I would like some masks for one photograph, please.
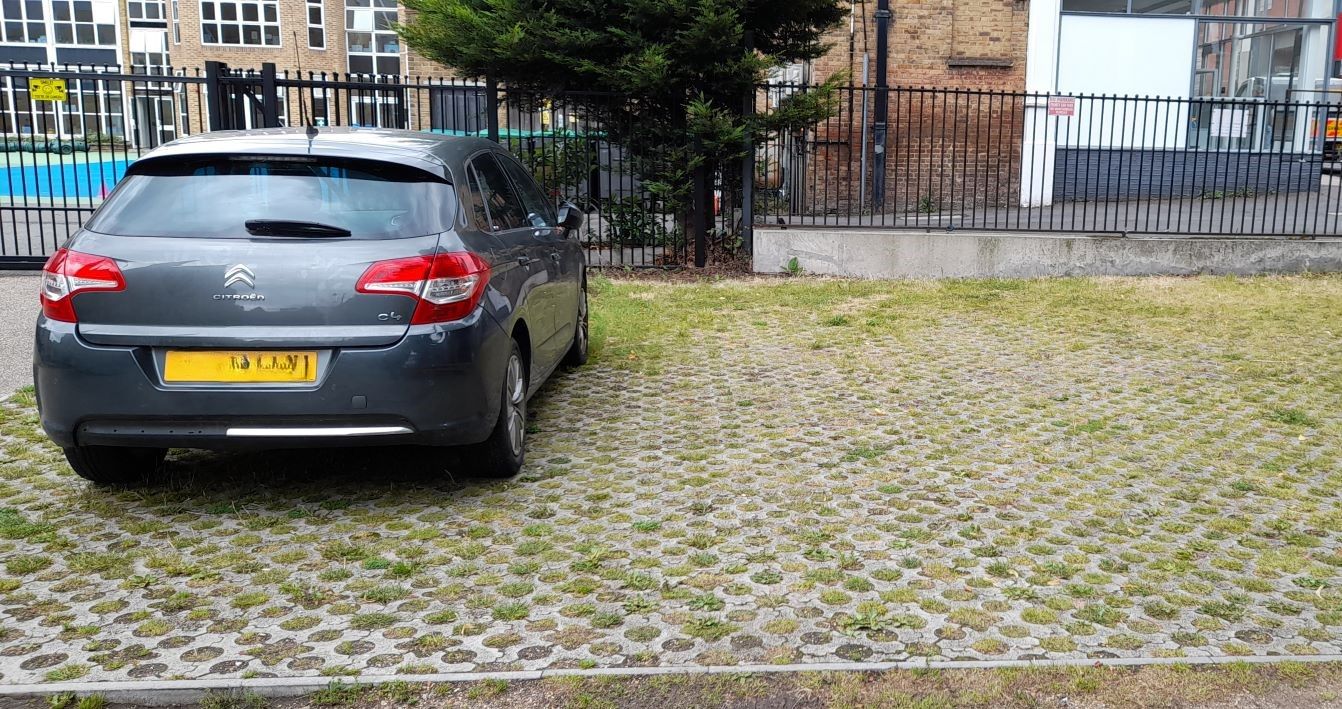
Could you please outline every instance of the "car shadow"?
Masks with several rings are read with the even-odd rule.
[[[463,473],[451,450],[429,447],[400,446],[394,447],[321,448],[309,449],[274,449],[251,451],[215,451],[173,449],[157,472],[143,483],[143,490],[164,489],[182,493],[236,493],[263,489],[270,495],[292,493],[301,495],[324,489],[348,493],[392,485],[451,493],[476,484],[493,484],[501,481],[472,477]]]
[[[432,495],[457,495],[464,491],[526,479],[530,471],[526,467],[515,477],[503,480],[473,476],[455,449],[420,446],[363,446],[343,448],[264,449],[237,451],[212,451],[193,449],[172,449],[160,469],[135,488],[146,493],[157,490],[189,495],[222,496],[246,496],[263,490],[267,495],[309,496],[323,492],[346,495],[366,494],[374,487],[416,488]],[[547,380],[529,401],[528,448],[534,445],[536,435],[545,436],[545,431],[537,427],[536,412],[552,404],[549,400],[562,386],[575,384],[561,373]]]

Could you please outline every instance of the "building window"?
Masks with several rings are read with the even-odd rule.
[[[1327,19],[1331,17],[1331,4],[1317,0],[1062,0],[1062,12],[1118,14],[1195,15],[1209,17],[1267,18],[1278,19]]]
[[[44,21],[43,4],[40,0],[3,0],[0,4],[0,18],[3,22],[3,41],[9,43],[45,43],[47,33]]]
[[[129,20],[137,21],[162,22],[166,20],[165,3],[161,0],[129,0],[127,6]]]
[[[68,45],[103,46],[116,46],[116,18],[117,6],[113,0],[52,0],[52,9],[56,43]]]
[[[177,45],[181,45],[180,11],[179,0],[172,0],[172,21],[173,43]]]
[[[252,46],[277,46],[281,45],[278,9],[278,0],[202,0],[201,5],[202,44]]]
[[[307,0],[308,45],[312,49],[325,49],[325,34],[324,13],[322,0]]]
[[[315,126],[324,127],[328,125],[330,120],[328,102],[326,90],[318,88],[311,91],[311,124]]]
[[[170,60],[169,53],[167,49],[167,32],[162,30],[135,29],[131,32],[130,51],[132,73],[156,75],[171,75]]]
[[[168,52],[130,52],[133,73],[156,75],[171,75]]]
[[[356,74],[401,75],[401,64],[399,39],[393,28],[397,20],[396,0],[346,0],[346,34],[349,72]]]

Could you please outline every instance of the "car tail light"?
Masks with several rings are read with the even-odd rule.
[[[62,248],[52,255],[43,268],[40,298],[44,315],[50,319],[68,322],[78,322],[71,299],[78,293],[96,291],[116,292],[125,290],[125,282],[122,272],[114,260],[106,257],[87,254]]]
[[[370,265],[358,281],[356,288],[359,293],[402,295],[414,298],[418,301],[410,323],[421,324],[448,322],[462,319],[471,314],[479,303],[489,279],[489,266],[483,259],[470,252],[454,252],[376,262]]]

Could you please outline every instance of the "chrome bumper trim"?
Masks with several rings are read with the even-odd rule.
[[[244,427],[226,429],[226,436],[231,437],[343,437],[409,434],[414,432],[411,428],[400,426],[367,426],[363,427]]]

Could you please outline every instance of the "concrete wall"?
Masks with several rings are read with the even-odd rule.
[[[1020,278],[1052,276],[1238,274],[1317,272],[1342,272],[1342,237],[1313,240],[1124,238],[996,233],[929,233],[886,231],[771,229],[755,230],[754,271],[764,273],[782,272],[794,256],[805,273],[873,278]]]
[[[1073,149],[1058,147],[1056,151],[1053,192],[1055,200],[1201,197],[1221,195],[1250,196],[1276,193],[1320,190],[1322,159],[1321,154],[1297,154],[1215,151],[1106,149]]]

